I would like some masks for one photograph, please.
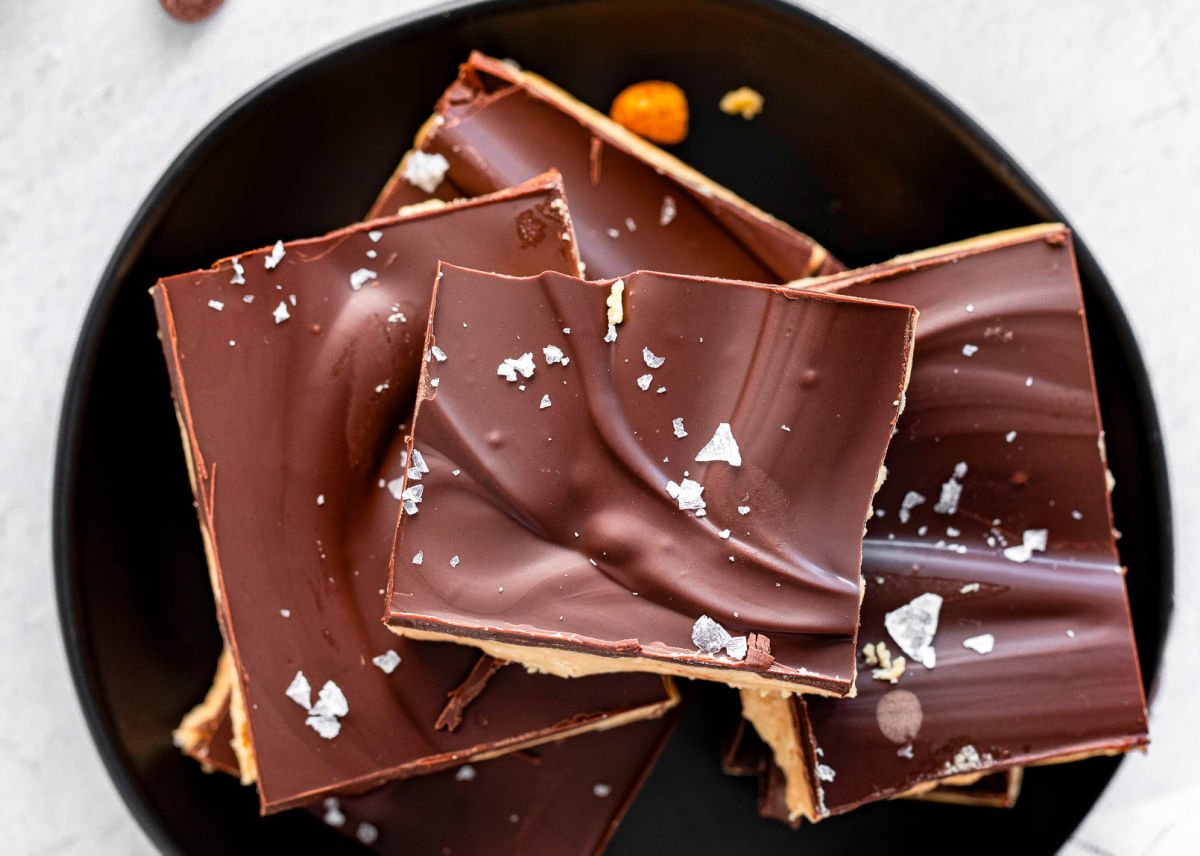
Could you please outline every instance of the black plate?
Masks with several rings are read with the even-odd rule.
[[[315,56],[261,86],[214,121],[177,159],[137,213],[103,275],[81,335],[64,401],[55,489],[55,554],[61,619],[76,686],[95,741],[120,792],[147,833],[166,852],[223,853],[267,847],[267,852],[352,852],[339,837],[302,813],[259,819],[254,792],[219,776],[206,776],[171,747],[169,731],[207,688],[220,645],[194,512],[147,288],[157,277],[206,265],[218,257],[287,237],[311,236],[359,218],[470,48],[517,59],[599,106],[634,79],[663,78],[681,83],[694,103],[692,133],[676,151],[686,161],[820,240],[852,266],[973,234],[1063,217],[1003,151],[957,109],[911,75],[829,24],[773,0],[583,0],[555,3],[528,1],[461,6],[397,23]],[[1106,785],[1118,762],[1099,760],[1029,772],[1018,808],[1012,812],[904,802],[879,805],[796,832],[755,817],[755,784],[720,776],[715,752],[733,711],[728,694],[709,691],[674,739],[611,846],[615,854],[892,852],[919,846],[923,852],[1052,852],[1068,836]],[[1112,469],[1120,486],[1114,498],[1144,674],[1155,676],[1170,609],[1172,566],[1168,487],[1158,424],[1141,356],[1113,293],[1090,253],[1078,246]],[[767,94],[767,110],[753,122],[731,121],[712,108],[725,90],[746,83]]]

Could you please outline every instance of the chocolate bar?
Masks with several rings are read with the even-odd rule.
[[[679,719],[673,710],[659,719],[633,723],[612,731],[598,731],[492,759],[404,781],[391,782],[362,794],[327,798],[305,810],[379,854],[488,852],[516,856],[523,853],[598,854],[603,850]],[[207,770],[239,776],[238,758],[233,749],[228,689],[233,685],[219,671],[206,705],[190,713],[191,727],[185,751]],[[595,679],[569,682],[547,679],[531,682],[526,704],[536,707],[558,693],[572,694],[575,687]]]
[[[411,454],[425,462],[398,531],[386,620],[395,631],[413,638],[461,642],[538,670],[568,676],[619,671],[644,671],[710,679],[735,685],[845,695],[854,673],[862,530],[904,392],[915,311],[908,306],[827,296],[745,283],[645,272],[593,283],[554,273],[528,278],[503,277],[442,265],[428,340],[430,353],[415,413]]]
[[[676,702],[674,691],[657,680],[599,682],[548,698],[536,708],[523,703],[540,679],[514,668],[500,672],[477,707],[481,713],[453,731],[433,727],[442,706],[427,690],[445,692],[469,673],[478,656],[457,646],[421,646],[398,639],[380,625],[385,570],[402,496],[401,476],[420,461],[406,458],[404,439],[423,354],[424,332],[438,259],[450,258],[490,268],[528,272],[576,270],[577,256],[558,178],[546,176],[489,197],[361,225],[221,261],[211,269],[162,280],[152,289],[225,635],[236,668],[230,708],[243,779],[256,780],[264,813],[312,801],[323,795],[367,787],[574,733],[659,714]]]
[[[1051,224],[985,237],[815,283],[816,288],[859,297],[910,302],[923,312],[907,409],[887,456],[889,479],[879,494],[864,546],[863,658],[855,698],[832,703],[822,699],[775,700],[743,693],[745,708],[787,773],[788,813],[818,818],[939,783],[1026,765],[1123,752],[1148,743],[1145,704],[1111,515],[1108,478],[1080,287],[1068,229]]]
[[[593,278],[612,278],[638,268],[773,283],[837,271],[843,267],[813,240],[763,212],[544,79],[474,51],[442,98],[371,212],[386,215],[434,194],[445,199],[490,193],[555,167],[563,174],[586,273]]]

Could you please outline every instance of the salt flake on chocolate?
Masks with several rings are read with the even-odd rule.
[[[430,353],[434,360],[438,362],[444,362],[447,360],[447,356],[443,349],[435,344],[430,348]]]
[[[725,646],[727,654],[732,658],[738,660],[744,660],[748,651],[748,641],[746,636],[737,636],[730,639]]]
[[[423,564],[424,558],[423,551],[419,551],[412,557],[411,563],[418,566]]]
[[[354,291],[358,291],[367,283],[377,279],[377,272],[366,268],[361,268],[352,272],[349,277],[349,282],[351,287]]]
[[[372,230],[367,233],[369,239],[373,242],[378,242],[382,237],[384,233],[380,230]]]
[[[413,448],[409,461],[407,472],[409,480],[420,481],[423,475],[429,473],[430,470],[422,454],[415,448]]]
[[[963,356],[970,358],[974,356],[979,350],[979,346],[972,344],[963,344],[962,351]]]
[[[246,283],[244,276],[245,271],[243,266],[240,262],[239,257],[235,256],[231,258],[233,275],[230,281],[231,284],[242,285]]]
[[[993,634],[987,633],[965,639],[962,644],[964,648],[971,650],[981,655],[985,655],[991,653],[994,648],[995,638]]]
[[[325,716],[342,717],[348,714],[349,710],[348,703],[340,688],[334,681],[328,679],[319,692],[317,702],[308,710],[312,716]]]
[[[546,409],[550,407],[552,403],[549,394],[544,394],[541,400],[539,405],[539,409]]]
[[[593,795],[599,798],[606,798],[612,794],[612,787],[605,783],[595,783],[592,790]]]
[[[724,461],[735,467],[741,466],[742,460],[738,445],[732,434],[730,423],[720,423],[712,438],[700,451],[695,458],[696,462]]]
[[[655,355],[648,347],[644,347],[642,352],[644,361],[649,368],[654,369],[660,368],[665,362],[665,357]]]
[[[909,657],[921,663],[929,670],[936,666],[936,654],[933,647],[933,641],[936,634],[943,598],[935,593],[925,593],[885,615],[885,628],[896,643]]]
[[[413,150],[405,160],[404,178],[408,183],[421,189],[430,194],[434,193],[442,181],[450,166],[447,160],[443,155],[436,153],[431,154],[418,150]]]
[[[566,367],[569,363],[569,357],[566,357],[562,349],[554,345],[548,345],[542,348],[546,364],[549,365],[560,364]]]
[[[1048,530],[1043,529],[1025,530],[1022,534],[1022,544],[1005,548],[1003,552],[1005,558],[1018,563],[1024,563],[1030,560],[1034,552],[1044,552],[1048,542]]]
[[[400,656],[393,649],[389,649],[384,653],[372,658],[372,663],[386,674],[391,674],[402,661]]]
[[[908,523],[911,517],[911,510],[925,503],[926,499],[922,494],[909,490],[903,497],[899,511],[899,519],[902,525]]]
[[[672,420],[672,426],[675,438],[682,438],[688,436],[688,432],[685,430],[683,418],[679,417]]]
[[[285,691],[285,695],[307,711],[311,706],[311,686],[302,671],[298,671],[294,677],[291,683]]]
[[[679,510],[693,510],[706,508],[706,503],[701,496],[704,488],[700,483],[685,477],[680,484],[670,480],[666,486],[667,493],[677,501]]]
[[[471,765],[467,764],[462,766],[456,771],[455,776],[456,781],[463,782],[469,782],[474,780],[477,774],[476,769]]]
[[[703,614],[694,624],[691,635],[692,642],[703,653],[714,655],[720,652],[731,640],[731,635],[717,622]]]
[[[499,365],[497,369],[497,375],[503,377],[509,382],[516,382],[518,374],[527,379],[533,376],[535,368],[532,352],[527,352],[518,358],[506,358]]]
[[[264,257],[264,265],[267,270],[275,269],[285,255],[285,250],[282,240],[277,240],[269,254]]]
[[[290,314],[287,305],[286,301],[281,301],[272,313],[276,324],[281,324],[290,318]]]
[[[364,821],[359,823],[355,833],[357,838],[363,845],[370,846],[374,844],[378,839],[379,835],[378,829],[371,823]]]
[[[217,300],[213,299],[208,301],[208,306],[216,311],[222,311],[224,307],[224,303]]]
[[[647,391],[652,383],[653,378],[652,374],[645,374],[638,377],[636,381],[638,387],[643,391]]]
[[[424,485],[422,484],[407,486],[403,491],[400,497],[404,513],[410,516],[416,515],[419,510],[418,506],[423,500]]]
[[[329,825],[335,827],[340,827],[344,825],[346,821],[346,815],[341,811],[340,802],[336,797],[329,797],[324,800],[323,806],[325,810],[323,817],[324,822]]]
[[[946,482],[942,484],[939,498],[933,509],[937,513],[949,515],[954,515],[957,511],[963,488],[960,480],[964,478],[967,471],[967,463],[960,462],[955,465],[952,475]]]
[[[675,200],[668,194],[663,197],[659,218],[659,225],[664,227],[670,224],[675,218],[677,214],[677,208]]]

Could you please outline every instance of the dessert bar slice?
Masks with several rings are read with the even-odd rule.
[[[1123,752],[1147,744],[1145,703],[1110,507],[1103,434],[1095,394],[1084,310],[1069,231],[1061,225],[1044,225],[993,235],[818,282],[816,287],[841,294],[911,303],[922,312],[908,406],[887,456],[889,478],[877,498],[864,547],[864,595],[856,698],[833,703],[820,699],[772,699],[757,693],[743,693],[744,710],[773,748],[787,779],[789,813],[817,818],[943,782],[968,780],[1011,767]]]
[[[490,755],[571,733],[660,713],[676,699],[660,681],[593,685],[594,698],[560,694],[537,708],[522,704],[536,678],[513,669],[498,675],[484,701],[492,714],[451,732],[433,727],[441,704],[430,700],[429,685],[443,693],[472,668],[477,656],[456,646],[420,646],[395,638],[378,621],[405,469],[420,472],[420,458],[408,459],[403,444],[424,352],[424,332],[438,260],[448,258],[496,270],[575,272],[578,261],[558,177],[546,176],[489,197],[343,229],[324,237],[285,244],[221,261],[211,269],[160,280],[153,294],[224,632],[234,664],[231,711],[243,778],[256,781],[265,813],[311,801],[325,794],[455,765],[464,758]]]
[[[911,307],[751,284],[647,272],[591,283],[556,273],[513,279],[442,265],[428,337],[430,353],[414,419],[411,457],[425,462],[400,521],[386,621],[403,636],[465,643],[536,669],[562,675],[641,671],[711,679],[739,686],[844,695],[853,683],[863,526],[905,390],[915,312]]]
[[[372,210],[375,215],[392,213],[433,193],[445,199],[489,193],[553,168],[563,173],[587,276],[595,278],[615,277],[639,268],[775,283],[840,270],[842,266],[813,240],[763,212],[540,77],[474,51],[461,69],[458,80],[449,87]]]

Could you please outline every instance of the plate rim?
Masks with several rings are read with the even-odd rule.
[[[99,701],[105,695],[90,655],[91,646],[83,630],[76,577],[77,552],[72,535],[76,514],[73,494],[78,480],[82,411],[103,336],[124,274],[205,150],[277,86],[311,74],[350,51],[370,50],[375,41],[414,34],[501,11],[531,10],[564,3],[560,0],[454,0],[395,17],[341,38],[302,57],[258,82],[211,118],[177,154],[140,203],[113,248],[93,292],[78,331],[63,392],[56,435],[52,491],[51,540],[56,603],[64,648],[75,695],[94,745],[110,779],[132,817],[153,845],[165,853],[183,853],[160,818],[150,809],[114,735],[115,727]],[[1162,598],[1157,610],[1163,633],[1154,649],[1154,671],[1148,696],[1152,700],[1161,672],[1162,655],[1170,633],[1175,576],[1175,543],[1169,474],[1159,415],[1147,367],[1138,340],[1109,280],[1079,234],[1048,195],[1001,145],[977,122],[939,90],[900,62],[831,20],[789,0],[709,0],[747,14],[773,13],[793,18],[835,42],[910,91],[914,100],[939,124],[953,131],[988,171],[1000,173],[1000,182],[1048,221],[1062,222],[1072,229],[1080,275],[1089,282],[1089,296],[1102,306],[1133,377],[1132,404],[1141,413],[1147,436],[1149,465],[1158,513],[1156,527],[1159,543]]]

